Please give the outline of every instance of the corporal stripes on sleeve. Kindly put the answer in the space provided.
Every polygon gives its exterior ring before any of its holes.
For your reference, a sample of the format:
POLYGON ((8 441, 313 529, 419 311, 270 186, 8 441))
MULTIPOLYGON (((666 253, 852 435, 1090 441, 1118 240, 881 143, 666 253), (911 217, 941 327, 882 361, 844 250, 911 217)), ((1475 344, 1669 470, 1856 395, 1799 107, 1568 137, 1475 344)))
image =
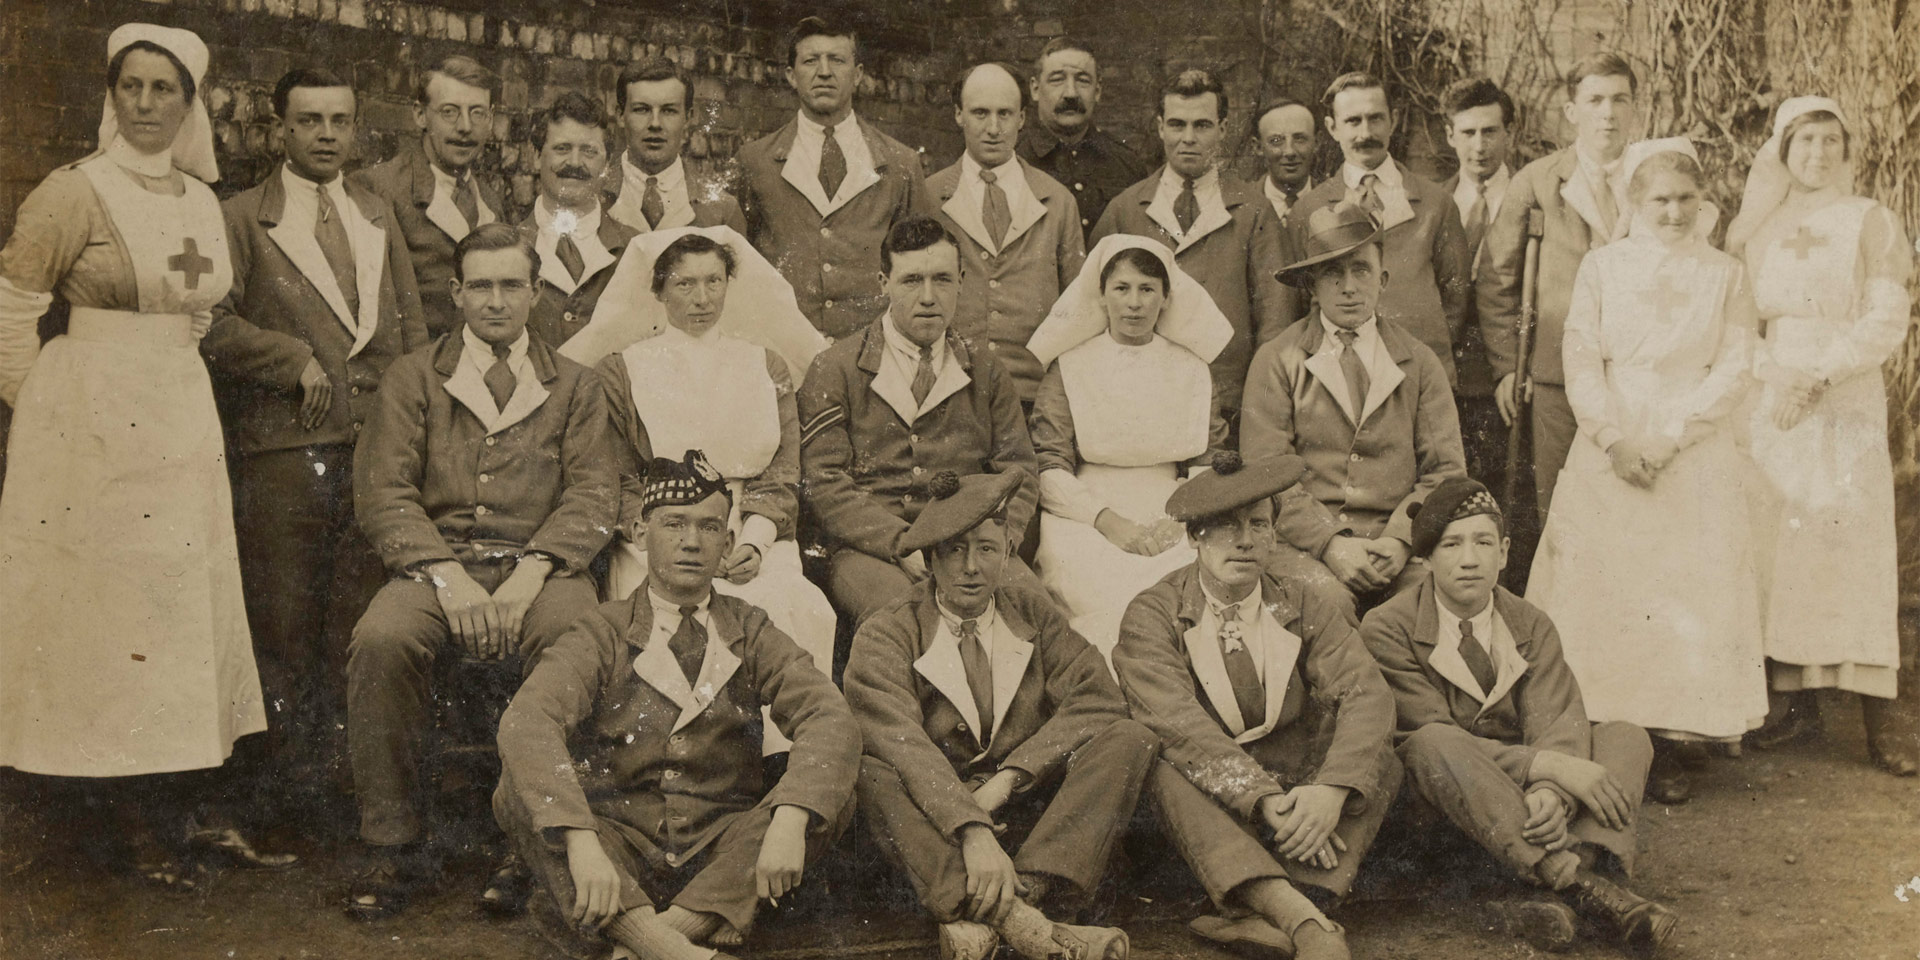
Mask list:
POLYGON ((821 410, 802 426, 800 442, 803 447, 811 443, 821 432, 846 421, 845 405, 835 404, 821 410))

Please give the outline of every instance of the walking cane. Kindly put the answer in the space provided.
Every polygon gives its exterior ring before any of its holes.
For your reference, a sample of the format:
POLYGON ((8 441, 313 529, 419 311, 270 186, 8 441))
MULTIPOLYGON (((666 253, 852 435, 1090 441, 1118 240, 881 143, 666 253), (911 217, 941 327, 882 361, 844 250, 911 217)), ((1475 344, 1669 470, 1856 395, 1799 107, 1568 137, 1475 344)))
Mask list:
POLYGON ((1525 424, 1529 422, 1532 389, 1531 358, 1533 336, 1537 322, 1538 273, 1541 243, 1544 232, 1544 213, 1539 207, 1528 209, 1522 276, 1521 312, 1516 321, 1516 368, 1514 378, 1514 417, 1509 427, 1503 504, 1516 504, 1519 490, 1525 424))

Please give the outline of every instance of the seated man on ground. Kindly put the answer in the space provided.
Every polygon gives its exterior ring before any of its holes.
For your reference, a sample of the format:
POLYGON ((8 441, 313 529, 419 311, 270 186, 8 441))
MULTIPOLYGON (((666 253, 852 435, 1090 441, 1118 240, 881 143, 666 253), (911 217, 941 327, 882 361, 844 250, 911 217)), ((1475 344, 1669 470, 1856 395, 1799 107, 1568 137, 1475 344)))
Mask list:
POLYGON ((1390 746, 1393 700, 1346 613, 1330 597, 1265 568, 1275 541, 1273 497, 1297 483, 1306 467, 1297 456, 1277 456, 1242 464, 1237 455, 1224 454, 1170 496, 1165 513, 1184 523, 1199 558, 1139 595, 1128 609, 1113 660, 1133 715, 1162 738, 1163 758, 1150 775, 1147 789, 1169 834, 1222 914, 1193 921, 1194 932, 1216 941, 1311 960, 1343 960, 1349 956, 1343 929, 1321 912, 1346 894, 1403 778, 1390 746))
MULTIPOLYGON (((473 230, 457 245, 450 287, 464 326, 390 365, 354 457, 356 517, 391 575, 355 626, 348 661, 348 739, 363 838, 371 848, 368 868, 352 885, 346 910, 359 920, 379 919, 402 910, 411 892, 435 873, 427 859, 417 777, 423 732, 430 728, 432 664, 450 647, 471 660, 531 660, 532 655, 593 608, 597 595, 587 567, 607 542, 616 520, 617 487, 607 415, 598 378, 528 333, 527 322, 540 271, 538 254, 514 227, 494 222, 473 230)), ((525 873, 509 859, 496 872, 481 903, 489 909, 517 909, 525 873)))
POLYGON ((1002 939, 1028 960, 1125 960, 1129 941, 1120 929, 1059 924, 1048 918, 1083 907, 1104 875, 1115 841, 1131 817, 1158 743, 1150 731, 1130 719, 1105 661, 1044 595, 1006 582, 1012 547, 1006 513, 1022 479, 1011 473, 936 476, 929 502, 900 541, 900 551, 926 551, 931 578, 867 619, 855 636, 844 684, 868 745, 858 784, 860 801, 884 853, 908 873, 924 907, 939 921, 943 959, 986 960, 1002 939))
POLYGON ((1414 556, 1427 557, 1430 573, 1419 585, 1371 611, 1361 634, 1393 691, 1397 705, 1399 752, 1421 801, 1415 818, 1431 822, 1434 808, 1521 878, 1554 895, 1495 903, 1496 922, 1541 949, 1564 950, 1575 940, 1575 910, 1637 949, 1650 952, 1669 937, 1679 921, 1669 908, 1642 899, 1608 878, 1631 872, 1636 848, 1635 822, 1653 751, 1645 730, 1625 722, 1588 723, 1577 681, 1565 663, 1555 627, 1543 612, 1498 585, 1510 549, 1504 517, 1487 488, 1467 478, 1441 484, 1414 513, 1411 530, 1414 556))
POLYGON ((709 947, 742 943, 763 900, 777 906, 852 818, 852 786, 860 751, 859 732, 845 701, 807 653, 771 624, 763 610, 711 588, 732 547, 730 487, 697 450, 683 461, 654 460, 645 481, 643 514, 649 576, 629 598, 604 604, 540 653, 501 722, 498 742, 503 774, 494 799, 495 816, 559 912, 578 928, 570 931, 543 909, 543 931, 571 953, 597 940, 577 931, 598 931, 616 946, 615 955, 652 960, 703 960, 718 955, 709 947), (762 764, 763 706, 791 741, 792 762, 777 782, 765 782, 762 764))
POLYGON ((1465 477, 1464 453, 1455 404, 1445 368, 1431 349, 1395 322, 1378 317, 1377 306, 1389 279, 1382 265, 1381 234, 1371 215, 1356 203, 1342 202, 1313 210, 1307 218, 1302 259, 1280 272, 1283 282, 1312 291, 1314 310, 1260 348, 1249 371, 1242 411, 1241 450, 1250 458, 1297 453, 1308 465, 1305 480, 1280 498, 1276 523, 1279 541, 1270 561, 1276 575, 1299 578, 1343 603, 1349 611, 1363 610, 1419 581, 1419 565, 1410 563, 1407 507, 1449 477, 1465 477))

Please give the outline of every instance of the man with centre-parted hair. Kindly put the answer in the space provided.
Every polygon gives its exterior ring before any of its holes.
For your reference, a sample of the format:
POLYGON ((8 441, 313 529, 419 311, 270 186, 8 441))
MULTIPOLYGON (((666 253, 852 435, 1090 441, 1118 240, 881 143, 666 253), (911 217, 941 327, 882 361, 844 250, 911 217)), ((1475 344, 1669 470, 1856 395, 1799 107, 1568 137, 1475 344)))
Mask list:
POLYGON ((567 90, 533 118, 529 139, 538 155, 538 195, 532 209, 518 227, 540 257, 542 283, 530 310, 529 327, 532 334, 557 351, 586 326, 635 230, 615 220, 601 204, 600 186, 613 142, 609 122, 599 101, 567 90))
POLYGON ((345 715, 344 672, 351 625, 385 579, 378 559, 353 519, 354 444, 377 401, 381 377, 400 356, 427 343, 411 259, 388 202, 340 175, 352 152, 358 120, 356 96, 346 80, 324 70, 297 69, 282 76, 272 93, 287 160, 260 184, 223 202, 235 282, 200 347, 211 375, 229 445, 242 576, 265 697, 270 710, 271 792, 283 795, 335 783, 329 770, 345 752, 336 732, 345 715))
POLYGON ((1020 157, 1070 190, 1079 210, 1079 228, 1084 238, 1100 220, 1110 200, 1146 175, 1149 168, 1132 149, 1093 121, 1102 96, 1098 62, 1087 42, 1071 37, 1056 37, 1045 44, 1034 63, 1030 82, 1037 123, 1022 128, 1018 149, 1020 157))
MULTIPOLYGON (((512 226, 495 223, 478 228, 461 241, 449 285, 466 325, 393 364, 382 383, 379 402, 355 455, 355 504, 360 526, 392 575, 355 626, 348 666, 348 738, 369 866, 352 885, 346 910, 358 919, 379 919, 403 909, 412 890, 431 874, 416 780, 421 738, 428 728, 432 664, 450 645, 466 657, 482 660, 528 659, 594 606, 598 597, 586 567, 606 544, 617 520, 618 483, 610 451, 614 442, 598 378, 527 333, 527 317, 538 281, 539 256, 512 226)), ((508 906, 513 871, 504 867, 489 884, 489 903, 508 906)))
POLYGON ((693 86, 690 76, 677 63, 660 56, 632 62, 622 69, 616 84, 616 115, 626 134, 627 146, 621 158, 614 200, 609 201, 609 216, 639 233, 682 226, 726 226, 745 236, 746 220, 738 202, 721 179, 691 170, 682 155, 692 122, 693 86))
POLYGON ((1166 514, 1184 523, 1199 558, 1138 595, 1125 615, 1112 659, 1133 716, 1162 739, 1162 755, 1146 786, 1164 827, 1221 914, 1193 921, 1192 930, 1209 940, 1309 960, 1346 960, 1345 931, 1321 911, 1347 894, 1403 777, 1389 742, 1394 701, 1347 614, 1321 593, 1267 571, 1265 556, 1275 545, 1273 497, 1299 482, 1306 468, 1298 456, 1280 455, 1244 462, 1235 453, 1216 454, 1212 470, 1191 478, 1168 498, 1166 514))
POLYGON ((421 71, 414 93, 413 116, 423 134, 417 144, 404 144, 395 157, 352 174, 351 179, 389 202, 412 256, 427 333, 434 338, 458 331, 464 321, 448 292, 448 281, 455 274, 454 249, 471 230, 502 218, 502 200, 497 186, 475 166, 493 132, 495 75, 469 56, 451 55, 421 71))
POLYGON ((926 552, 931 577, 867 619, 857 633, 844 678, 847 694, 866 739, 858 796, 885 855, 908 873, 923 905, 940 923, 941 955, 949 960, 987 960, 1002 939, 1027 960, 1126 960, 1129 940, 1119 929, 1058 924, 1048 918, 1084 907, 1104 876, 1114 844, 1130 818, 1159 741, 1130 718, 1101 653, 1071 629, 1064 614, 1042 594, 1008 585, 1005 576, 1014 555, 1004 511, 1021 482, 1015 474, 940 474, 931 485, 934 498, 915 518, 899 548, 926 552))
POLYGON ((711 948, 741 944, 764 900, 777 907, 851 820, 861 735, 845 700, 824 672, 756 606, 712 589, 733 544, 728 483, 697 449, 680 460, 654 459, 645 471, 640 512, 647 552, 647 578, 629 598, 600 606, 538 654, 500 724, 501 781, 494 798, 495 815, 550 897, 536 913, 542 932, 573 956, 598 955, 606 940, 641 960, 726 960, 711 948), (766 727, 762 709, 790 740, 792 761, 775 782, 767 782, 761 762, 766 727))
POLYGON ((1291 305, 1297 295, 1274 278, 1282 265, 1280 225, 1269 202, 1251 185, 1222 175, 1217 166, 1228 109, 1227 90, 1214 76, 1198 69, 1182 72, 1161 90, 1156 122, 1168 161, 1158 171, 1120 193, 1108 206, 1088 240, 1090 245, 1113 233, 1153 237, 1175 251, 1177 264, 1203 286, 1233 327, 1233 337, 1210 365, 1222 418, 1237 432, 1248 365, 1256 348, 1280 332, 1298 309, 1291 305))
POLYGON ((885 310, 886 300, 878 276, 881 248, 890 230, 909 218, 933 213, 918 153, 854 114, 853 98, 863 75, 862 50, 854 25, 808 15, 789 32, 787 81, 799 97, 797 117, 771 134, 741 146, 736 159, 742 172, 740 201, 746 215, 749 241, 790 281, 802 312, 830 339, 854 337, 885 310))
MULTIPOLYGON (((928 484, 939 472, 1019 474, 1020 480, 1007 511, 1007 527, 1017 544, 1033 518, 1038 499, 1037 464, 1016 388, 991 351, 968 346, 951 329, 962 279, 958 241, 935 219, 917 216, 894 226, 880 252, 887 309, 859 336, 842 339, 815 357, 799 393, 802 488, 829 556, 828 594, 837 608, 855 623, 927 577, 927 561, 920 551, 899 547, 913 520, 928 503, 928 484)), ((1018 557, 1010 559, 1010 577, 1036 590, 1043 590, 1033 572, 1018 557)))

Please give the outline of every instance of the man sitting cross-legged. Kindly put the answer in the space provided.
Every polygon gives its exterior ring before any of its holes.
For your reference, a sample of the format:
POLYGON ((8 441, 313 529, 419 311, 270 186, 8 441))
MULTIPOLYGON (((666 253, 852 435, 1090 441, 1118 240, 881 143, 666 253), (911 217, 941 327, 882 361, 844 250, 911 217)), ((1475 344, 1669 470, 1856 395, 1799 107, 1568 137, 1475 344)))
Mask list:
POLYGON ((1635 949, 1651 952, 1670 936, 1678 919, 1668 908, 1640 898, 1602 874, 1630 872, 1636 848, 1635 821, 1653 751, 1647 733, 1625 722, 1588 723, 1576 679, 1562 658, 1559 636, 1546 614, 1496 584, 1509 554, 1505 520, 1493 496, 1477 481, 1457 478, 1441 484, 1416 508, 1411 529, 1413 554, 1428 559, 1428 578, 1369 613, 1361 632, 1397 702, 1399 752, 1419 796, 1515 873, 1559 895, 1495 903, 1496 921, 1543 949, 1560 950, 1573 944, 1576 908, 1635 949))
MULTIPOLYGON (((617 946, 613 954, 651 960, 707 960, 715 951, 695 944, 740 944, 764 899, 777 906, 849 821, 861 739, 846 702, 808 655, 747 602, 712 590, 712 582, 732 546, 728 484, 697 450, 682 461, 654 460, 647 474, 642 511, 649 577, 629 598, 603 605, 540 653, 501 722, 498 741, 503 773, 494 801, 495 816, 558 910, 584 931, 599 930, 617 946), (791 762, 777 783, 764 782, 762 765, 763 705, 792 742, 791 762)), ((571 953, 592 940, 550 922, 543 929, 571 953)))
POLYGON ((1005 512, 1021 482, 1019 472, 959 476, 943 472, 929 485, 933 498, 899 541, 901 551, 926 550, 931 578, 864 621, 853 642, 844 685, 867 742, 858 785, 860 802, 885 854, 909 874, 923 905, 939 920, 942 960, 985 960, 1002 939, 1027 959, 1125 960, 1128 938, 1117 929, 1054 923, 1040 908, 1082 906, 1104 874, 1114 842, 1129 819, 1158 747, 1153 733, 1130 719, 1101 653, 1076 633, 1046 596, 1002 579, 1013 561, 1005 512))
POLYGON ((1232 453, 1215 455, 1213 470, 1188 480, 1167 500, 1166 515, 1184 522, 1198 561, 1170 574, 1134 599, 1123 620, 1113 661, 1134 716, 1162 738, 1165 754, 1148 779, 1148 790, 1167 832, 1223 915, 1200 918, 1191 928, 1209 939, 1312 960, 1343 960, 1349 956, 1343 932, 1299 886, 1317 887, 1322 903, 1346 895, 1402 778, 1390 747, 1393 700, 1338 602, 1294 579, 1265 573, 1267 555, 1275 546, 1273 497, 1298 483, 1306 468, 1300 458, 1284 454, 1245 464, 1232 453))

